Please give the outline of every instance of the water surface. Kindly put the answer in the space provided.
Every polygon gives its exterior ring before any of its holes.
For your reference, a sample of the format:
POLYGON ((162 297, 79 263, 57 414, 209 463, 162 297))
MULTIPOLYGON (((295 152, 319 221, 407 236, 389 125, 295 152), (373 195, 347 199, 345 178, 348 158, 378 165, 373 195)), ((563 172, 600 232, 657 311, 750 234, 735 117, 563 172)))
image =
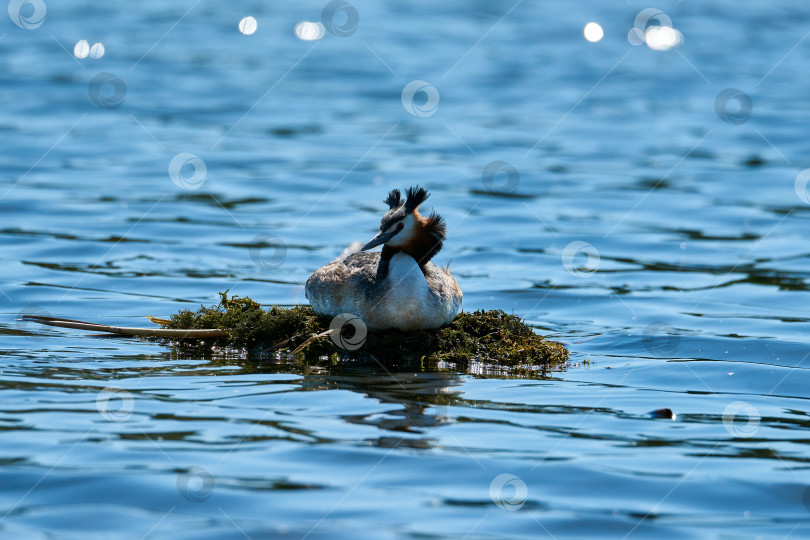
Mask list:
POLYGON ((665 2, 659 5, 683 36, 683 46, 662 52, 627 42, 636 15, 648 5, 629 3, 354 2, 333 20, 340 34, 354 8, 360 18, 355 31, 305 42, 292 31, 299 21, 321 21, 324 3, 51 2, 42 26, 25 30, 6 18, 0 29, 0 93, 2 100, 0 174, 2 297, 0 392, 0 533, 8 538, 810 538, 808 454, 808 284, 810 200, 800 172, 810 166, 808 79, 810 12, 803 2, 665 2), (43 313, 129 326, 217 299, 220 290, 250 296, 268 305, 304 303, 303 281, 350 243, 374 235, 387 191, 418 183, 432 190, 430 204, 448 220, 449 238, 436 262, 450 264, 464 291, 464 308, 512 311, 572 351, 572 366, 537 379, 517 379, 475 371, 400 371, 375 365, 306 365, 233 356, 184 355, 155 343, 89 337, 81 332, 33 327, 15 320, 22 313, 43 313), (75 58, 73 47, 80 39, 106 47, 102 58, 75 58), (606 37, 592 44, 581 33, 587 21, 601 23, 606 37), (430 84, 405 105, 401 93, 412 80, 430 84), (258 20, 255 34, 241 35, 237 23, 249 14, 258 20), (184 152, 198 157, 172 174, 171 161, 184 152), (655 418, 650 411, 670 407, 677 419, 655 418), (92 96, 92 80, 107 82, 92 96))

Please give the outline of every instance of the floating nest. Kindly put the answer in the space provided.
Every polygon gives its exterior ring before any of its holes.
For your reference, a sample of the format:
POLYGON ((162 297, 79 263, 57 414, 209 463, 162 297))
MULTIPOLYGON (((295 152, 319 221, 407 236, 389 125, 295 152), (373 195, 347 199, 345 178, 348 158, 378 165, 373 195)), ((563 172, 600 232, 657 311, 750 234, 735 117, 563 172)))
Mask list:
MULTIPOLYGON (((167 319, 151 319, 167 329, 186 330, 221 329, 221 334, 205 337, 202 345, 250 351, 254 353, 301 354, 310 359, 320 357, 367 359, 371 358, 381 361, 402 361, 445 362, 457 364, 481 363, 506 368, 521 367, 530 369, 559 367, 568 361, 568 351, 562 344, 544 339, 518 317, 499 310, 465 312, 458 315, 453 322, 439 329, 405 332, 394 330, 368 331, 350 323, 331 329, 334 318, 315 313, 310 306, 279 307, 275 305, 265 310, 258 302, 246 297, 230 296, 221 292, 219 304, 209 307, 201 306, 197 311, 183 310, 167 319)), ((201 346, 200 339, 174 338, 173 344, 201 346)))

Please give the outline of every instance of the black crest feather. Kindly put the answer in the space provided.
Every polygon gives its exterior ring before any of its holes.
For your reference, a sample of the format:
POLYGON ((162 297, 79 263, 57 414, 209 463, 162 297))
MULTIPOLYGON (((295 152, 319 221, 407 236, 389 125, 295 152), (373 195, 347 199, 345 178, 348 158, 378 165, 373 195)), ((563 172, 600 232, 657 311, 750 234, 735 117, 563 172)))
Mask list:
POLYGON ((387 204, 391 210, 399 207, 402 204, 401 199, 401 194, 399 189, 394 189, 389 193, 387 198, 383 202, 387 204))
POLYGON ((406 194, 407 198, 405 204, 405 209, 407 213, 411 213, 429 197, 427 190, 418 186, 408 188, 406 194))

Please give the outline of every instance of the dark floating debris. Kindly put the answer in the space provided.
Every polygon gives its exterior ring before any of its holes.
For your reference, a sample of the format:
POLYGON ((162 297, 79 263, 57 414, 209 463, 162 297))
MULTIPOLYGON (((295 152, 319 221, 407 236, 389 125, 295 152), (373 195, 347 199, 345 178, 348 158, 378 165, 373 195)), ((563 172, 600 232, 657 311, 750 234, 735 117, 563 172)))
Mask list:
POLYGON ((562 344, 544 339, 518 317, 499 310, 463 312, 451 323, 439 329, 404 332, 395 330, 367 331, 364 326, 315 313, 310 306, 272 307, 265 309, 257 302, 247 297, 230 296, 221 292, 219 304, 209 307, 201 306, 197 311, 183 310, 166 319, 148 318, 162 328, 140 328, 116 327, 49 317, 25 316, 29 320, 45 324, 92 331, 163 339, 176 346, 221 347, 258 353, 301 354, 306 358, 323 357, 405 361, 450 362, 458 365, 477 362, 496 367, 530 369, 560 367, 568 360, 568 351, 562 344))
POLYGON ((749 167, 759 167, 765 165, 766 161, 761 157, 756 155, 752 155, 747 158, 743 163, 744 166, 749 167))
POLYGON ((660 418, 665 419, 676 420, 676 414, 669 408, 662 408, 649 412, 648 415, 652 418, 660 418))

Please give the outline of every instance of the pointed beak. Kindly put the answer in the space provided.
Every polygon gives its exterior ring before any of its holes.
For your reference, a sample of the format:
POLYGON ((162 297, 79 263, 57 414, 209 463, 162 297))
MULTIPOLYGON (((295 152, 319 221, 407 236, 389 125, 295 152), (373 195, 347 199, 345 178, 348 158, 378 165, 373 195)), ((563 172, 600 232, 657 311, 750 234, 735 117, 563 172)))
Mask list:
POLYGON ((377 246, 385 243, 393 237, 398 231, 394 231, 386 233, 381 232, 374 237, 364 246, 359 251, 366 251, 373 248, 377 246))

